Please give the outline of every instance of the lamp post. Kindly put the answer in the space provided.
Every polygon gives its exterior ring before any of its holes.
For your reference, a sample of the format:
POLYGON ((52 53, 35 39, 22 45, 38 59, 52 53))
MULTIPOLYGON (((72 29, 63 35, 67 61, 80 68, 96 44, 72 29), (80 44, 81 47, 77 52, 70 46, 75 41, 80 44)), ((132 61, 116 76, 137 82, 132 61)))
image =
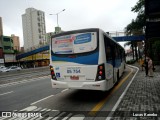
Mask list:
POLYGON ((59 14, 64 11, 66 10, 64 8, 63 10, 55 14, 48 14, 51 15, 56 15, 57 17, 57 28, 59 26, 58 23, 58 14, 59 14))

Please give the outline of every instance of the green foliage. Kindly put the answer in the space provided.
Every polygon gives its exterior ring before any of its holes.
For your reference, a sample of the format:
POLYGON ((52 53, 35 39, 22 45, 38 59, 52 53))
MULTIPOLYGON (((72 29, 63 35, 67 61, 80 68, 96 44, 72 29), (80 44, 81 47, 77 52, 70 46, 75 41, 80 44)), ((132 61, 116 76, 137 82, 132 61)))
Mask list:
POLYGON ((148 50, 150 54, 151 56, 152 54, 153 60, 158 62, 159 61, 160 63, 160 38, 156 40, 155 39, 152 45, 152 49, 150 49, 148 50))
POLYGON ((156 40, 158 41, 155 41, 153 45, 153 49, 157 50, 155 51, 160 51, 160 41, 156 40))
POLYGON ((139 0, 135 6, 133 7, 132 7, 131 11, 136 12, 140 13, 138 12, 144 12, 144 10, 145 0, 139 0))
POLYGON ((130 24, 129 24, 125 27, 125 31, 127 35, 131 35, 135 33, 133 32, 139 30, 143 30, 143 29, 145 25, 145 20, 144 5, 145 5, 144 0, 139 0, 135 6, 133 7, 132 7, 131 11, 138 13, 137 18, 135 20, 133 19, 130 24))
POLYGON ((18 50, 14 50, 15 55, 16 54, 20 52, 18 50))

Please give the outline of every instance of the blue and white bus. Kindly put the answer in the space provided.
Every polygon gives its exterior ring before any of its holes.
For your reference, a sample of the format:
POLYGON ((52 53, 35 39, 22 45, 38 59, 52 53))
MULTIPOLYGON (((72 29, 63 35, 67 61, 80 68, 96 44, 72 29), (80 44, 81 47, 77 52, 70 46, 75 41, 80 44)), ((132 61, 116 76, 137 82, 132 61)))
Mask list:
POLYGON ((87 29, 77 30, 65 32, 52 36, 50 47, 50 61, 51 79, 52 87, 55 88, 66 88, 77 89, 98 90, 105 91, 111 89, 114 85, 119 79, 123 72, 125 68, 125 52, 123 48, 114 40, 106 33, 100 29, 96 28, 90 28, 92 29, 87 29))

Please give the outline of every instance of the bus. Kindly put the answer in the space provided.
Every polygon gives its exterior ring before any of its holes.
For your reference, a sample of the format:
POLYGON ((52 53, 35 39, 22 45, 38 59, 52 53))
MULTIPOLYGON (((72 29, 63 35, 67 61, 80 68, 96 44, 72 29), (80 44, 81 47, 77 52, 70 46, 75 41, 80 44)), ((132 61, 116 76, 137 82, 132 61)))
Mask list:
POLYGON ((98 28, 88 28, 90 29, 85 29, 69 31, 61 33, 54 35, 51 38, 50 49, 50 62, 51 80, 52 88, 84 89, 89 90, 95 90, 106 91, 110 89, 117 83, 121 76, 125 68, 125 53, 124 48, 120 45, 112 38, 106 33, 100 29, 98 28))

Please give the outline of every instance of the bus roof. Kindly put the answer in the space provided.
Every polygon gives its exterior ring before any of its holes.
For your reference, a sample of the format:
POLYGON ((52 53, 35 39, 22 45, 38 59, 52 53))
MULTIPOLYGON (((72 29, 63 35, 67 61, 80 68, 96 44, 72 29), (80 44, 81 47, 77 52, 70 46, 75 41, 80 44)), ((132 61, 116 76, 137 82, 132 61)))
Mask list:
POLYGON ((74 30, 62 32, 54 35, 51 37, 56 37, 64 35, 72 34, 77 33, 81 33, 85 31, 86 32, 92 32, 93 30, 93 32, 101 30, 98 28, 87 28, 89 29, 84 29, 74 30))

